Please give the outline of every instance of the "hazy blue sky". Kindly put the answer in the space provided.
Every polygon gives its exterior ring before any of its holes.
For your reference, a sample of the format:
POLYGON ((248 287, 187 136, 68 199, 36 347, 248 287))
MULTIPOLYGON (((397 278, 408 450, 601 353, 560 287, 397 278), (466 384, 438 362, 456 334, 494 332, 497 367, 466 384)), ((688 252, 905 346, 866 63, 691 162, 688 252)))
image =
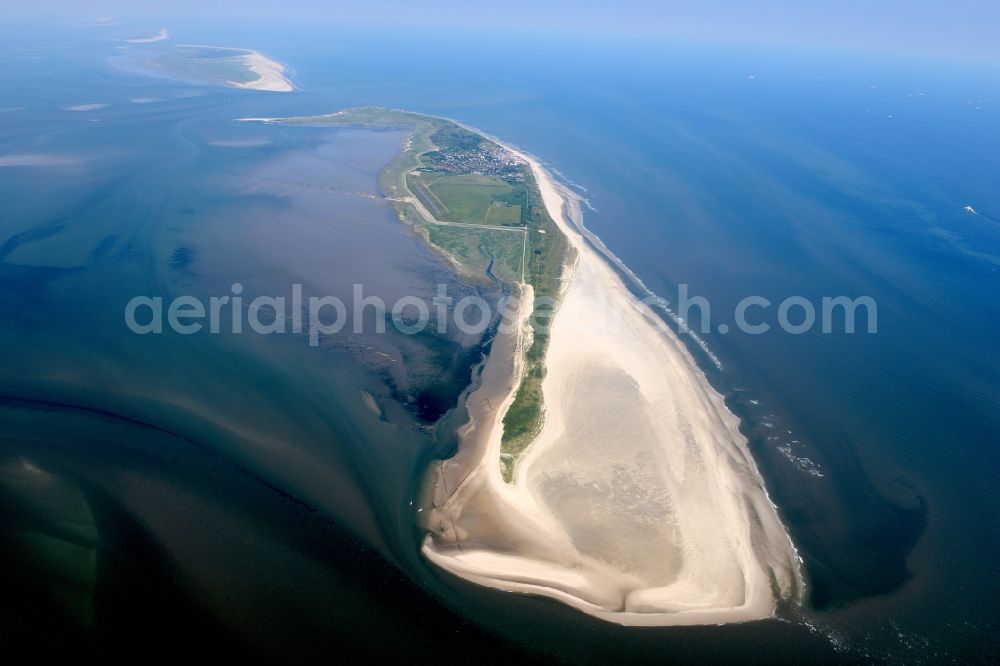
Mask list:
POLYGON ((471 0, 282 0, 129 0, 80 2, 76 0, 40 0, 14 9, 7 5, 0 13, 45 11, 51 15, 126 15, 133 21, 146 13, 150 19, 167 19, 167 12, 194 15, 295 16, 338 24, 381 21, 414 25, 423 29, 467 27, 480 30, 508 27, 523 31, 545 30, 649 39, 689 39, 777 45, 804 45, 894 52, 903 55, 961 55, 1000 61, 1000 0, 624 0, 497 0, 488 3, 471 0))

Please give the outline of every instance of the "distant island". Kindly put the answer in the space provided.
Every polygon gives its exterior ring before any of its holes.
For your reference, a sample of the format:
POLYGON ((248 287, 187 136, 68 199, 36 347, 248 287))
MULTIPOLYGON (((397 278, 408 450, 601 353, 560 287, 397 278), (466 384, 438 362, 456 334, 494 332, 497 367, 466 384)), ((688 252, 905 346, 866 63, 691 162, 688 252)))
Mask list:
POLYGON ((129 40, 129 46, 123 48, 123 53, 111 59, 112 64, 127 71, 160 76, 198 83, 272 92, 291 92, 296 88, 286 76, 286 67, 257 51, 236 48, 200 45, 164 45, 160 42, 170 37, 164 30, 153 38, 129 40))
POLYGON ((678 338, 652 310, 633 295, 603 255, 583 236, 579 197, 558 183, 533 157, 454 121, 395 110, 361 107, 328 115, 296 118, 248 118, 244 121, 324 126, 403 128, 410 133, 403 150, 381 173, 381 190, 400 216, 444 256, 461 276, 501 287, 515 306, 492 340, 491 352, 465 399, 470 420, 460 429, 457 455, 430 466, 420 515, 427 534, 422 551, 431 562, 469 581, 504 590, 551 597, 599 618, 627 625, 716 624, 773 616, 779 600, 800 601, 804 594, 799 557, 768 496, 738 423, 678 338))
POLYGON ((123 40, 128 43, 135 44, 140 44, 151 43, 168 40, 172 37, 169 32, 164 28, 155 34, 147 37, 140 37, 123 40))

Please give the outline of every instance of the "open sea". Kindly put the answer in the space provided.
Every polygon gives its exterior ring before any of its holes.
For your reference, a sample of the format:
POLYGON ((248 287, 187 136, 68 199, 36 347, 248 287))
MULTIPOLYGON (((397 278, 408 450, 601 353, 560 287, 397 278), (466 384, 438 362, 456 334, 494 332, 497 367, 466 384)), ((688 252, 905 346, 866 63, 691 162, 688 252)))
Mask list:
POLYGON ((108 64, 124 38, 161 28, 125 20, 125 27, 0 25, 0 470, 0 628, 37 640, 38 649, 171 652, 186 635, 210 654, 307 660, 326 654, 478 660, 555 658, 572 662, 886 660, 919 663, 998 659, 1000 514, 1000 71, 982 64, 670 43, 619 43, 601 38, 409 33, 391 27, 207 21, 163 24, 183 42, 257 49, 289 66, 298 92, 277 94, 208 87, 125 72, 108 64), (448 453, 461 412, 454 410, 483 342, 459 337, 345 334, 310 348, 301 336, 132 334, 123 323, 124 306, 132 296, 223 295, 288 295, 294 282, 311 293, 348 297, 355 282, 388 300, 412 293, 429 299, 443 283, 457 296, 472 293, 378 198, 377 174, 402 145, 400 132, 242 124, 233 118, 310 115, 358 105, 388 106, 455 118, 536 155, 585 199, 584 222, 633 274, 635 289, 677 314, 681 287, 711 304, 711 326, 685 339, 711 381, 741 418, 767 487, 804 560, 811 600, 771 621, 724 627, 637 629, 604 624, 551 602, 472 587, 430 567, 419 555, 418 488, 426 461, 448 453), (779 330, 778 303, 797 296, 815 305, 837 295, 877 302, 877 332, 845 333, 841 318, 798 335, 779 330), (750 295, 769 300, 747 318, 772 325, 763 335, 736 330, 736 304, 750 295))

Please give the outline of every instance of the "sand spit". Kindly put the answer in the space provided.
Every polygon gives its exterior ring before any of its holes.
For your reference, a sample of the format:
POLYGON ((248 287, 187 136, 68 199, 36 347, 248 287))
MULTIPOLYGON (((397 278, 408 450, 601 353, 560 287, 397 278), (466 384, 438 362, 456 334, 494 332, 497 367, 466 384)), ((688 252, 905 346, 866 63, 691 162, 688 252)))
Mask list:
POLYGON ((128 43, 135 44, 153 43, 170 39, 173 36, 164 28, 157 33, 149 37, 135 38, 123 40, 128 43))
POLYGON ((689 625, 747 621, 773 616, 778 598, 795 600, 803 593, 800 560, 768 496, 735 418, 678 338, 648 306, 636 299, 610 265, 580 234, 579 197, 556 183, 534 158, 519 153, 533 168, 545 205, 578 253, 551 330, 544 393, 547 414, 541 433, 518 464, 513 484, 503 482, 498 464, 503 416, 512 399, 521 373, 527 307, 520 307, 518 329, 498 336, 477 388, 468 398, 470 421, 460 432, 460 453, 433 469, 434 506, 425 513, 428 532, 422 551, 433 563, 465 579, 494 588, 551 597, 602 619, 628 625, 689 625))
POLYGON ((228 81, 228 85, 233 87, 275 92, 289 92, 294 90, 294 86, 284 75, 286 67, 256 51, 252 51, 241 57, 245 65, 256 74, 259 78, 253 81, 243 83, 228 81))
POLYGON ((271 59, 257 51, 232 47, 226 47, 198 44, 177 44, 178 48, 189 48, 208 49, 216 51, 232 52, 233 55, 223 56, 228 60, 238 60, 240 64, 257 75, 257 79, 245 82, 241 82, 226 80, 215 80, 214 83, 223 83, 229 87, 276 92, 290 92, 295 90, 294 86, 285 75, 287 68, 279 62, 271 59))

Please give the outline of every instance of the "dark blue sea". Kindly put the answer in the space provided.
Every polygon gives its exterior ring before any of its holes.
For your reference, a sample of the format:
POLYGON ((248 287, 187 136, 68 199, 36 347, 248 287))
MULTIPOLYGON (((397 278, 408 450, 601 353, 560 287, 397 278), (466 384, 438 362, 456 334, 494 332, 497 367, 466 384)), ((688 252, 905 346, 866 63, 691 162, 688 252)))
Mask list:
POLYGON ((180 42, 254 48, 288 65, 299 91, 285 95, 232 90, 126 73, 109 64, 123 38, 161 28, 124 19, 126 25, 92 28, 69 20, 0 26, 0 159, 46 156, 46 165, 0 166, 0 334, 5 358, 0 370, 0 578, 18 605, 1 603, 34 636, 61 636, 53 645, 103 650, 124 632, 148 647, 185 635, 221 655, 316 657, 329 651, 401 658, 414 652, 457 659, 559 659, 572 662, 883 660, 926 663, 997 659, 1000 527, 1000 301, 1000 69, 995 65, 868 54, 525 34, 412 33, 398 27, 172 20, 168 26, 180 42), (475 340, 351 337, 313 349, 299 341, 208 335, 136 337, 123 326, 122 307, 134 295, 223 294, 238 280, 250 297, 302 282, 313 292, 342 294, 361 281, 387 297, 413 291, 429 296, 441 281, 468 290, 386 207, 343 192, 377 192, 376 174, 401 145, 400 133, 237 124, 237 117, 312 115, 359 105, 387 106, 452 117, 537 155, 585 200, 584 223, 630 271, 635 289, 678 314, 681 289, 710 303, 711 323, 696 338, 680 331, 709 378, 741 419, 767 486, 803 558, 810 599, 804 607, 781 609, 778 620, 727 627, 632 629, 606 625, 549 602, 474 588, 432 569, 420 559, 415 498, 423 465, 454 445, 444 430, 461 419, 453 409, 480 352, 475 340), (791 296, 814 305, 839 295, 877 303, 877 331, 846 333, 842 317, 799 334, 781 330, 777 306, 791 296), (768 299, 749 318, 772 327, 762 335, 739 331, 734 312, 747 296, 768 299))

